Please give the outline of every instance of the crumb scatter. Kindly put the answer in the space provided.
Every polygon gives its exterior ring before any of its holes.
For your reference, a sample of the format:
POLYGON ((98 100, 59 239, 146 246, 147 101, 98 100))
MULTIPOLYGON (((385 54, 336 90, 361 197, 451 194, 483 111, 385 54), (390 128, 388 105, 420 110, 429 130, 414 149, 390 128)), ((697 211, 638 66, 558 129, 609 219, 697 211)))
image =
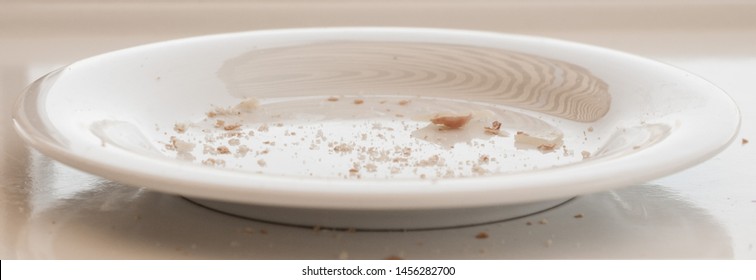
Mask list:
POLYGON ((566 158, 573 162, 591 155, 586 151, 573 156, 573 149, 581 149, 580 145, 568 141, 571 149, 564 145, 560 134, 524 126, 515 119, 496 110, 464 108, 460 107, 434 108, 432 102, 423 98, 407 99, 381 97, 371 100, 357 95, 320 97, 307 100, 308 107, 290 107, 268 100, 246 99, 235 105, 225 107, 212 105, 205 114, 207 118, 193 122, 175 122, 172 129, 160 130, 163 124, 155 125, 158 132, 164 134, 161 151, 180 159, 214 167, 246 169, 256 173, 286 173, 285 167, 276 159, 286 157, 295 158, 300 175, 339 178, 354 180, 363 178, 378 179, 403 178, 426 179, 435 182, 440 179, 480 176, 515 171, 552 167, 532 163, 529 157, 542 157, 559 161, 566 158), (342 114, 343 119, 329 117, 324 111, 342 114), (440 112, 466 112, 460 115, 440 112), (519 144, 526 144, 533 147, 522 148, 519 144), (371 105, 358 107, 352 105, 367 104, 371 105), (553 153, 559 147, 563 152, 553 153), (295 108, 305 108, 304 113, 295 108), (540 151, 535 153, 528 149, 540 151))

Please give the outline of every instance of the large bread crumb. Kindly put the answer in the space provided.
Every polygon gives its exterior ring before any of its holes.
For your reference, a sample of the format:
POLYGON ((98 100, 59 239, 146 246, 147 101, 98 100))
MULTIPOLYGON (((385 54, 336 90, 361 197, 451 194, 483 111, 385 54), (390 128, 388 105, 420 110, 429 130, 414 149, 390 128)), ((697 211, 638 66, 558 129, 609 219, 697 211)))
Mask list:
POLYGON ((430 120, 433 124, 440 125, 447 128, 452 129, 457 129, 462 127, 468 123, 472 118, 472 114, 469 114, 465 116, 438 116, 430 120))

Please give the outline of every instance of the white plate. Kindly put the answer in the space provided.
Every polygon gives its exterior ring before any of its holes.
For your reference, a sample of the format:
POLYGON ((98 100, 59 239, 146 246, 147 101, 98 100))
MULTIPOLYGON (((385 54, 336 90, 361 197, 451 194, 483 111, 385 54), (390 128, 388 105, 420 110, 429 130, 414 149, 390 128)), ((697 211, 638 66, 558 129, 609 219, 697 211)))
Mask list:
POLYGON ((314 28, 224 34, 157 43, 104 54, 73 63, 34 82, 18 102, 13 120, 20 135, 37 150, 65 164, 120 182, 183 196, 261 206, 368 211, 479 208, 567 199, 577 195, 631 185, 676 172, 710 158, 732 141, 740 125, 737 106, 721 89, 696 76, 658 62, 603 48, 544 38, 471 31, 405 28, 314 28), (472 121, 460 129, 440 130, 429 121, 436 114, 472 115, 472 121), (515 141, 517 131, 562 141, 551 151, 541 151, 515 141), (501 136, 483 133, 493 120, 502 121, 501 136), (233 107, 248 98, 259 100, 259 107, 233 107), (171 135, 178 138, 179 154, 169 145, 171 135), (214 128, 220 118, 226 123, 214 128), (209 111, 222 114, 208 117, 209 111), (584 160, 583 150, 591 154, 584 160))

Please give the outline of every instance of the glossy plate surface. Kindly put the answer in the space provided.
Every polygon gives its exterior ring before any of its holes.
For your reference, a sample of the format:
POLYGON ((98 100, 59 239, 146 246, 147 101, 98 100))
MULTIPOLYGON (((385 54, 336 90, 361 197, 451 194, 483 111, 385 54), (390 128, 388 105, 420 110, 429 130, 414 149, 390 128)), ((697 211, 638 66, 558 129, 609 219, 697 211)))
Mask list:
POLYGON ((338 209, 395 210, 464 208, 527 203, 558 199, 630 185, 677 172, 712 157, 732 141, 739 127, 739 110, 723 91, 699 77, 657 62, 608 49, 544 38, 460 30, 393 28, 328 28, 260 31, 191 38, 136 47, 85 59, 53 72, 32 84, 17 104, 14 119, 19 134, 35 148, 61 162, 108 179, 190 197, 269 206, 338 209), (432 123, 451 119, 469 120, 460 129, 432 123))

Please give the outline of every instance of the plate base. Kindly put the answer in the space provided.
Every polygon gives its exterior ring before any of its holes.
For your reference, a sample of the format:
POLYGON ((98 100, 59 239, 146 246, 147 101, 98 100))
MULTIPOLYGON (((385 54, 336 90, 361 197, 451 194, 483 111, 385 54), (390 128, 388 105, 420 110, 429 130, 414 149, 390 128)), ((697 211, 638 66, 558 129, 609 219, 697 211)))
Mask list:
POLYGON ((457 209, 403 210, 351 210, 329 209, 297 208, 251 205, 195 198, 185 197, 190 201, 206 208, 226 214, 253 220, 277 224, 318 229, 377 231, 399 231, 445 229, 481 225, 516 219, 550 210, 568 203, 572 198, 545 201, 521 204, 457 209))

